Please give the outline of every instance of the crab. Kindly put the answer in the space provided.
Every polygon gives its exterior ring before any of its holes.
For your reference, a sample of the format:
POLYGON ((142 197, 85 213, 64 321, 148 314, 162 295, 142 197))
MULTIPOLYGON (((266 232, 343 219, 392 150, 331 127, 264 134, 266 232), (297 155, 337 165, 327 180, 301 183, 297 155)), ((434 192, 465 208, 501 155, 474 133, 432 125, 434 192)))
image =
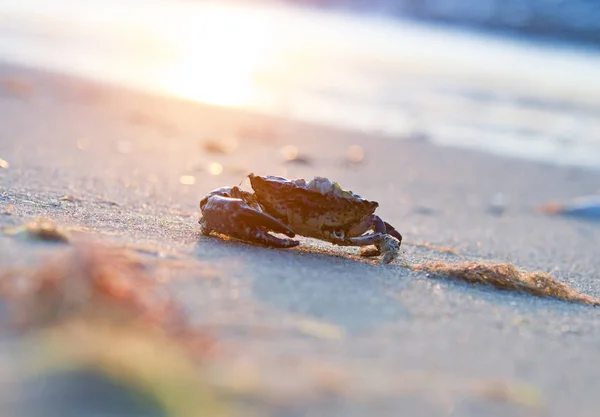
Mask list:
POLYGON ((383 263, 389 263, 398 256, 402 236, 395 228, 373 213, 380 204, 362 198, 351 191, 343 190, 339 184, 323 177, 316 177, 308 182, 303 179, 290 179, 274 176, 260 176, 250 173, 248 177, 254 193, 242 190, 239 186, 218 188, 208 193, 200 202, 201 217, 199 221, 202 233, 207 236, 215 233, 248 242, 276 248, 290 248, 299 245, 299 241, 292 239, 297 235, 321 240, 342 246, 359 246, 361 256, 380 256, 383 263), (269 232, 287 235, 288 238, 279 237, 269 232))

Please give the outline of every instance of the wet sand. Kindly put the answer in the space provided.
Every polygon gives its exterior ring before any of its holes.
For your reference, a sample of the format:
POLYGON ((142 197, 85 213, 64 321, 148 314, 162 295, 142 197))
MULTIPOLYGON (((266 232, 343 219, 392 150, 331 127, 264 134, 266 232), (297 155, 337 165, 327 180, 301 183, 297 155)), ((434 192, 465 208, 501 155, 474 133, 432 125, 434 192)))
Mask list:
MULTIPOLYGON (((150 258, 173 259, 210 269, 218 279, 208 279, 193 267, 177 271, 163 285, 184 305, 192 321, 211 330, 230 353, 214 366, 221 372, 256 376, 252 404, 264 415, 288 416, 303 415, 448 415, 595 415, 599 403, 596 391, 600 314, 596 308, 431 278, 403 267, 402 262, 477 260, 511 262, 527 270, 544 270, 584 293, 600 297, 598 246, 600 224, 538 213, 533 208, 539 204, 598 192, 600 173, 435 146, 421 138, 387 138, 253 115, 245 112, 144 95, 52 74, 2 65, 0 101, 0 156, 10 167, 0 169, 0 226, 13 226, 42 215, 98 239, 136 248, 150 258), (277 250, 201 236, 197 226, 199 198, 215 187, 238 184, 247 173, 301 177, 326 176, 361 195, 380 202, 378 213, 404 235, 403 258, 387 266, 359 258, 357 248, 341 248, 305 238, 297 249, 277 250), (237 147, 229 154, 209 152, 207 141, 235 140, 237 147), (286 161, 280 149, 295 145, 305 161, 286 161), (348 149, 355 144, 364 149, 363 161, 348 162, 348 149), (489 207, 501 194, 502 210, 489 207), (456 253, 438 250, 435 246, 452 248, 456 253)), ((29 264, 56 250, 55 245, 25 242, 4 235, 0 239, 0 264, 4 268, 29 264)), ((29 392, 29 400, 44 398, 40 393, 29 392)), ((69 415, 62 408, 55 415, 69 415)))

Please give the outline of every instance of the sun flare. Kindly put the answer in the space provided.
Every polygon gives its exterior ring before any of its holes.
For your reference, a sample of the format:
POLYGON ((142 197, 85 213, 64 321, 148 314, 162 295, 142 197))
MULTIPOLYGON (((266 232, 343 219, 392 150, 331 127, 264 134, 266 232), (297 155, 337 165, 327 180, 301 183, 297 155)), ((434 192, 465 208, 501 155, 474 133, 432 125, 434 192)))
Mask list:
POLYGON ((269 47, 268 29, 258 14, 245 10, 229 9, 224 6, 188 15, 184 21, 178 21, 169 26, 168 30, 174 49, 174 58, 162 76, 162 86, 173 94, 209 104, 232 106, 244 106, 252 103, 258 93, 255 76, 268 59, 269 47))

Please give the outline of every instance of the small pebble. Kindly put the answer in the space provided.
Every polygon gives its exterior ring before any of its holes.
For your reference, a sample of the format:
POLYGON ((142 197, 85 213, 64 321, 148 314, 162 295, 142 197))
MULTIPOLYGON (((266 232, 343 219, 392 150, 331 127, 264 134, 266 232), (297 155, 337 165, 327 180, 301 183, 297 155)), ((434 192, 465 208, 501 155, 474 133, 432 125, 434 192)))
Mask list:
POLYGON ((311 161, 309 157, 300 154, 298 148, 292 145, 288 145, 281 149, 280 152, 287 163, 295 163, 299 164, 310 165, 311 161))
POLYGON ((498 216, 502 215, 506 211, 507 203, 507 199, 504 193, 499 192, 494 194, 489 203, 488 210, 491 214, 498 216))
POLYGON ((209 140, 202 143, 204 149, 209 152, 214 153, 228 154, 232 153, 236 150, 238 146, 238 140, 231 138, 230 139, 214 140, 209 140))
POLYGON ((66 195, 64 196, 59 198, 58 200, 60 201, 77 202, 81 202, 82 200, 73 196, 74 195, 66 195))
POLYGON ((434 215, 436 214, 436 210, 430 207, 418 205, 413 210, 416 214, 425 215, 434 215))
POLYGON ((0 158, 0 168, 7 169, 11 166, 10 165, 6 160, 0 158))
POLYGON ((289 161, 297 158, 299 154, 298 148, 292 145, 288 145, 279 150, 285 160, 289 161))

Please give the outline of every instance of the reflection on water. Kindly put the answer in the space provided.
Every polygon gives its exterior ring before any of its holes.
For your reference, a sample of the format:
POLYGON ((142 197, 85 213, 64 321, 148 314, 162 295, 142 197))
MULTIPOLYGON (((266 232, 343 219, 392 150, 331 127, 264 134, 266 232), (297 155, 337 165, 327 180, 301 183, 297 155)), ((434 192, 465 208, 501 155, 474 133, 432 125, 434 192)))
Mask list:
POLYGON ((275 6, 237 5, 221 2, 178 2, 163 0, 90 0, 72 3, 66 0, 4 0, 0 7, 0 57, 10 61, 62 71, 213 104, 233 106, 335 126, 389 134, 396 137, 423 136, 443 145, 471 147, 505 154, 589 166, 600 165, 600 122, 596 116, 600 108, 600 56, 580 51, 529 46, 513 40, 500 40, 399 22, 275 6))

